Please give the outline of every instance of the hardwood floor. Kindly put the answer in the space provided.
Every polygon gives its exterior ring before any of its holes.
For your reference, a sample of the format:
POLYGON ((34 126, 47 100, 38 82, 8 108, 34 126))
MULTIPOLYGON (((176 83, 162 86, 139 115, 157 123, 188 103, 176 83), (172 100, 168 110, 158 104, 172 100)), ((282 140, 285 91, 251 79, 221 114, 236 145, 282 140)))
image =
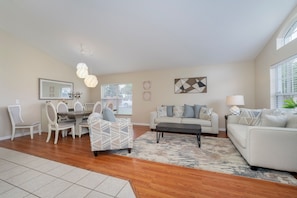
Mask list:
MULTIPOLYGON (((99 153, 99 157, 94 157, 90 149, 89 135, 84 135, 74 140, 69 136, 64 138, 60 137, 57 145, 53 145, 53 135, 50 143, 45 143, 47 133, 42 133, 41 137, 36 134, 32 140, 27 136, 17 138, 13 141, 8 140, 0 141, 0 146, 56 161, 108 175, 126 179, 130 181, 137 197, 145 198, 158 197, 166 198, 175 197, 229 197, 268 197, 272 198, 287 197, 297 197, 297 186, 293 186, 236 176, 176 166, 157 163, 110 154, 107 152, 99 153)), ((135 136, 136 137, 149 130, 148 127, 140 126, 134 126, 135 136)), ((220 133, 219 137, 225 137, 225 133, 220 133)))

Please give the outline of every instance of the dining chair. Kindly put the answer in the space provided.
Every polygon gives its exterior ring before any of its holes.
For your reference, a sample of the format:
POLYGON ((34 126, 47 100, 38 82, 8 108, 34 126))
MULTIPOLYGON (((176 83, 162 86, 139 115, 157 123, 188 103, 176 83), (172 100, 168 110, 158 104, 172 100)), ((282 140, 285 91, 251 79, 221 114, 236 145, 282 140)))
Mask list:
POLYGON ((28 129, 30 130, 30 134, 32 140, 33 138, 34 127, 35 128, 39 129, 38 130, 39 135, 41 135, 41 126, 40 122, 24 122, 21 112, 21 106, 19 105, 9 105, 8 108, 8 110, 11 122, 12 128, 12 133, 11 140, 15 139, 14 138, 16 129, 28 129))
MULTIPOLYGON (((78 135, 80 138, 83 131, 84 127, 85 128, 89 129, 89 125, 87 121, 88 120, 84 120, 80 123, 79 124, 79 133, 78 135)), ((94 103, 93 106, 93 111, 91 112, 96 113, 102 114, 102 106, 100 101, 97 101, 94 106, 94 103)))
POLYGON ((54 129, 55 132, 55 135, 54 144, 57 144, 58 141, 59 131, 62 131, 62 135, 63 135, 63 131, 70 129, 71 129, 72 134, 72 138, 75 139, 75 130, 74 123, 72 122, 64 122, 58 123, 57 120, 58 118, 56 110, 54 105, 50 102, 46 103, 46 114, 48 121, 48 134, 46 142, 50 142, 49 141, 51 137, 51 133, 54 129))
POLYGON ((84 111, 84 108, 81 102, 77 101, 74 103, 74 109, 75 113, 77 111, 84 111))
MULTIPOLYGON (((64 113, 69 111, 68 108, 67 104, 63 102, 58 102, 57 107, 57 113, 64 113)), ((71 117, 67 116, 58 116, 58 122, 75 122, 75 119, 71 117)))
POLYGON ((93 109, 94 110, 91 112, 96 113, 102 114, 102 103, 99 101, 97 101, 94 106, 93 109))

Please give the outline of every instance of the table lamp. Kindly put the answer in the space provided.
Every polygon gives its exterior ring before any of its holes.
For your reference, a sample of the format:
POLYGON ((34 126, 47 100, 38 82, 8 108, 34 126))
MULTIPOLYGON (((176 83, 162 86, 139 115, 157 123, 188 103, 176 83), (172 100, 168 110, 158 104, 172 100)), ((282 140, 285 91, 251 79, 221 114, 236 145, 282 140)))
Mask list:
POLYGON ((226 99, 226 103, 228 106, 232 106, 229 110, 231 114, 235 115, 239 115, 240 114, 240 110, 238 106, 237 108, 237 105, 244 105, 244 99, 243 95, 234 95, 230 96, 227 96, 226 99))

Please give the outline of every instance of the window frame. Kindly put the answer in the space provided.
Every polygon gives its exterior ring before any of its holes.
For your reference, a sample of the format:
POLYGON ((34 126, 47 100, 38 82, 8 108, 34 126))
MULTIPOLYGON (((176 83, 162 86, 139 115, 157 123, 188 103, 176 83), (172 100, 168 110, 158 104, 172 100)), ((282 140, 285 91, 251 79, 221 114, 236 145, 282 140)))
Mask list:
POLYGON ((101 102, 103 107, 105 107, 108 102, 112 102, 114 107, 114 109, 113 110, 116 115, 122 115, 131 116, 133 112, 132 103, 133 105, 133 84, 131 83, 109 83, 105 84, 102 84, 100 88, 101 98, 101 102), (107 86, 112 87, 116 86, 116 92, 114 96, 107 97, 106 98, 104 92, 107 90, 104 90, 107 86), (131 86, 130 94, 126 94, 121 93, 121 89, 125 86, 131 86), (129 101, 130 101, 127 106, 124 106, 123 103, 128 100, 125 100, 127 97, 129 101))
POLYGON ((270 72, 270 93, 271 97, 270 106, 272 109, 277 108, 282 108, 283 104, 284 104, 284 100, 291 98, 293 98, 296 102, 297 98, 297 54, 283 61, 272 66, 271 65, 270 72))
POLYGON ((283 47, 290 43, 296 39, 297 39, 297 15, 293 17, 292 17, 291 21, 284 27, 276 40, 276 49, 278 50, 283 47))

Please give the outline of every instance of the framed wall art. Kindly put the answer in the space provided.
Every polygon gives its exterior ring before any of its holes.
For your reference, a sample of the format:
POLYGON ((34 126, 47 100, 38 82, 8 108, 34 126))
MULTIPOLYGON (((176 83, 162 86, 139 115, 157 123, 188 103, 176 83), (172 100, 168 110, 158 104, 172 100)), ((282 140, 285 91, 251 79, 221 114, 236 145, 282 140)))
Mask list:
POLYGON ((179 78, 174 80, 174 90, 176 94, 189 93, 207 93, 207 77, 196 77, 192 78, 179 78))

